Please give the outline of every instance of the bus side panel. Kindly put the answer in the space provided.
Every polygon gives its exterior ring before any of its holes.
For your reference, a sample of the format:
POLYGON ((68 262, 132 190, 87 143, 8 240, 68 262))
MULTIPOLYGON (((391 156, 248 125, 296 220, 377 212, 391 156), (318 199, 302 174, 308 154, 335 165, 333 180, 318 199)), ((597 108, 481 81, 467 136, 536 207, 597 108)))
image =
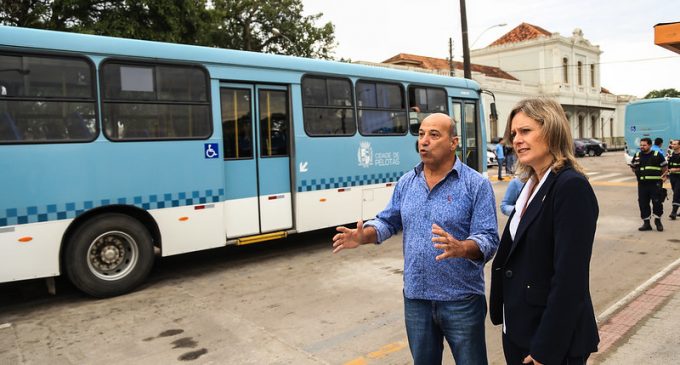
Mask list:
POLYGON ((338 189, 326 189, 300 193, 297 196, 298 208, 297 231, 302 232, 352 222, 356 222, 361 216, 361 209, 362 187, 349 188, 343 192, 339 192, 338 189))
MULTIPOLYGON (((204 144, 220 142, 216 140, 139 142, 111 143, 102 136, 94 142, 88 143, 5 146, 3 151, 8 154, 2 160, 12 165, 0 166, 5 172, 4 194, 0 203, 1 212, 12 211, 23 218, 0 217, 7 221, 7 226, 25 229, 26 224, 48 222, 67 222, 91 209, 117 205, 134 206, 152 213, 160 228, 163 253, 170 254, 205 249, 225 244, 223 220, 224 179, 221 166, 222 159, 204 159, 204 144), (213 203, 214 209, 205 209, 213 203)), ((58 262, 60 235, 52 237, 54 262, 58 262)))
POLYGON ((385 208, 387 203, 390 199, 394 190, 395 183, 393 184, 383 184, 364 187, 362 197, 362 219, 366 220, 374 218, 377 214, 385 208))
POLYGON ((229 238, 233 238, 257 234, 259 233, 259 215, 256 202, 258 197, 247 197, 249 198, 229 199, 224 202, 224 221, 223 225, 225 230, 224 234, 229 238))
POLYGON ((55 276, 59 275, 59 260, 60 242, 54 240, 54 237, 62 237, 72 219, 49 222, 43 222, 19 225, 12 227, 0 227, 0 247, 2 247, 2 254, 0 258, 0 282, 5 282, 55 276))
POLYGON ((224 246, 226 242, 223 230, 214 228, 223 226, 223 202, 197 205, 153 210, 149 212, 158 224, 163 242, 162 256, 167 256, 216 247, 224 246))
POLYGON ((395 136, 362 136, 358 134, 350 137, 310 137, 301 132, 302 126, 296 126, 296 161, 298 167, 296 171, 296 188, 297 193, 296 206, 297 228, 300 232, 354 222, 361 218, 373 217, 387 205, 394 186, 400 177, 415 166, 419 161, 419 157, 415 150, 416 137, 411 135, 395 136))

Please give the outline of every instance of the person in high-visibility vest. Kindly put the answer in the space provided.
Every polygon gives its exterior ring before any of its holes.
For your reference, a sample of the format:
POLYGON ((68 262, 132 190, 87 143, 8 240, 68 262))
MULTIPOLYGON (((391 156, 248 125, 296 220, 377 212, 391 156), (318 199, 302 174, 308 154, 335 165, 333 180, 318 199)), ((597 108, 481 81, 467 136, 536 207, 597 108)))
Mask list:
POLYGON ((655 225, 658 231, 663 231, 663 226, 660 219, 663 213, 663 208, 662 185, 665 180, 667 171, 667 161, 660 152, 651 150, 652 142, 650 138, 642 138, 640 141, 640 150, 635 155, 631 163, 631 166, 636 175, 638 184, 638 201, 643 225, 639 227, 639 231, 647 231, 652 230, 650 220, 653 212, 655 225), (652 208, 650 211, 650 200, 652 204, 652 208))
POLYGON ((670 215, 670 219, 675 220, 678 214, 678 210, 680 206, 680 140, 676 139, 671 142, 672 153, 669 157, 668 163, 670 180, 673 193, 672 207, 672 211, 670 215))

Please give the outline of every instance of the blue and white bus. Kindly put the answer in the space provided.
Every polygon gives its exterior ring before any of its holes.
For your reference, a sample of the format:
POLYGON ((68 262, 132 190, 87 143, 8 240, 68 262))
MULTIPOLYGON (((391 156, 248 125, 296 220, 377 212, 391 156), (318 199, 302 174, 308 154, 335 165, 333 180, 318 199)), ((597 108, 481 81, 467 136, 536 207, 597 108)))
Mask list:
POLYGON ((634 155, 639 149, 639 144, 641 139, 646 137, 654 141, 658 136, 664 140, 664 151, 671 139, 680 139, 680 98, 666 98, 648 99, 640 100, 630 103, 626 106, 625 117, 625 129, 624 133, 626 146, 625 157, 627 163, 630 163, 634 155))
POLYGON ((53 277, 65 273, 80 290, 99 298, 126 293, 145 280, 156 255, 168 256, 234 244, 247 244, 370 218, 385 206, 399 177, 420 161, 415 148, 420 120, 431 112, 444 112, 456 118, 461 142, 458 154, 469 165, 486 175, 485 135, 479 85, 471 80, 346 63, 184 45, 0 26, 0 282, 53 277))

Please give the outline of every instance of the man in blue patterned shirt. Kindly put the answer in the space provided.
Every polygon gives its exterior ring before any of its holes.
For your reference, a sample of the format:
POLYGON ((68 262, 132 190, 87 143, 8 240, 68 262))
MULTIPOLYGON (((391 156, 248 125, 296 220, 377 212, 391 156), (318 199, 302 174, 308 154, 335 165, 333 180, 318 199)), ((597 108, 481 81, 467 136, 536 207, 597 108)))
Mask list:
POLYGON ((419 130, 418 147, 422 162, 399 179, 388 206, 373 220, 363 223, 360 219, 355 230, 338 226, 338 233, 333 238, 334 253, 368 243, 381 243, 403 228, 404 261, 404 300, 406 328, 410 349, 416 365, 441 363, 444 337, 450 344, 456 364, 487 364, 484 328, 484 321, 487 309, 484 291, 484 266, 494 255, 499 243, 494 195, 490 182, 456 158, 455 151, 458 144, 455 123, 447 114, 436 113, 424 119, 419 130))

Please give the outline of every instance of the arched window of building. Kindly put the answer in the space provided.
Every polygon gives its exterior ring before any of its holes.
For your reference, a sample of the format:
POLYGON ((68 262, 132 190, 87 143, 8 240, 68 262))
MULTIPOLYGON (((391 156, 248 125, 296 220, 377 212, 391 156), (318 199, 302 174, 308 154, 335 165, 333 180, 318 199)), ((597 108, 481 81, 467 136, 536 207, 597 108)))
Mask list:
POLYGON ((595 82, 595 66, 596 65, 592 64, 590 66, 590 71, 591 87, 593 87, 594 88, 596 83, 595 82))
POLYGON ((582 72, 583 65, 581 61, 578 61, 577 66, 577 81, 579 86, 583 85, 582 78, 583 73, 582 72))
POLYGON ((591 138, 597 138, 597 117, 593 115, 591 117, 591 138))
POLYGON ((565 84, 569 82, 568 73, 568 60, 565 56, 562 61, 563 71, 563 81, 565 84))

